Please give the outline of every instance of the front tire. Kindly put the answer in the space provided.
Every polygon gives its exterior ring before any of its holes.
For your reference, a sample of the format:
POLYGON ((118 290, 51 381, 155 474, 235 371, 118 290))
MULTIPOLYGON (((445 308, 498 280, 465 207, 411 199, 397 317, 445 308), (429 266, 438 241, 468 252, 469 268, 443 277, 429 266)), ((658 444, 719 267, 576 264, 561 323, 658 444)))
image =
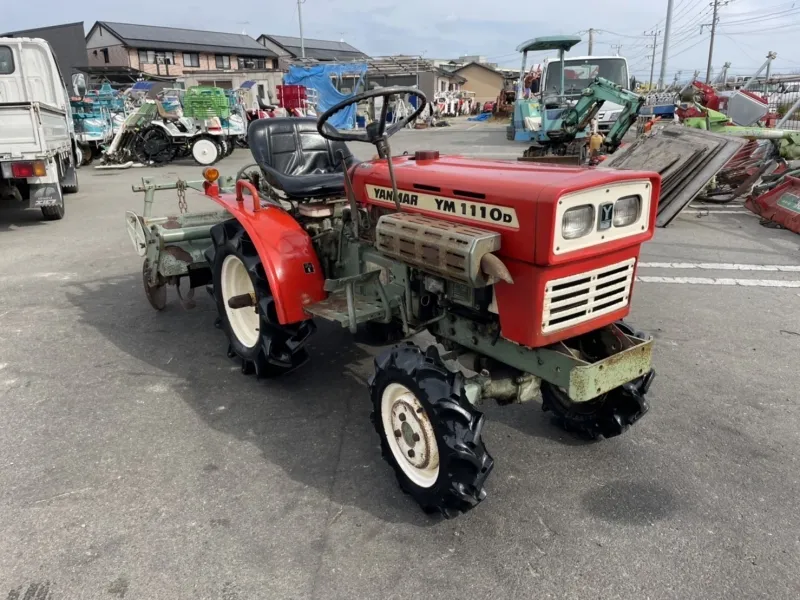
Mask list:
POLYGON ((211 227, 212 247, 204 253, 212 271, 212 294, 216 301, 219 317, 219 325, 229 339, 228 357, 240 359, 243 373, 248 374, 254 373, 258 378, 276 376, 296 369, 309 359, 305 344, 316 328, 311 320, 289 325, 281 325, 278 319, 273 296, 260 259, 254 245, 240 223, 235 218, 211 227), (255 306, 233 309, 228 304, 229 299, 243 294, 255 294, 255 306))
POLYGON ((375 359, 375 372, 369 383, 374 412, 372 417, 375 428, 380 437, 383 457, 393 467, 401 489, 413 497, 426 513, 441 513, 446 518, 455 517, 476 507, 487 496, 483 486, 493 467, 493 460, 484 446, 481 435, 484 420, 482 414, 472 407, 465 395, 462 375, 447 370, 433 345, 424 353, 415 345, 406 343, 385 351, 375 359))
MULTIPOLYGON (((649 409, 646 394, 655 375, 655 371, 651 368, 649 372, 588 402, 572 402, 566 391, 547 382, 541 382, 542 410, 552 412, 558 422, 566 431, 575 433, 587 439, 610 438, 620 435, 647 413, 649 409)), ((646 340, 647 335, 634 329, 621 320, 614 324, 628 335, 646 340)), ((595 348, 591 354, 598 353, 594 358, 603 358, 603 348, 595 348)))

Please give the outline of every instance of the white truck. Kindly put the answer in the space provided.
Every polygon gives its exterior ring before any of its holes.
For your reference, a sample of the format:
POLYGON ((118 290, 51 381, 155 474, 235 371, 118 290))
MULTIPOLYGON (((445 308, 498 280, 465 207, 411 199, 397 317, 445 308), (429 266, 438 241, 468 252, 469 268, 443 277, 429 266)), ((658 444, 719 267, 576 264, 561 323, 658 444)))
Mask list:
POLYGON ((70 104, 66 88, 51 48, 45 40, 36 38, 0 38, 0 202, 8 200, 28 208, 40 208, 45 220, 58 220, 64 217, 64 193, 77 193, 76 149, 70 104))
MULTIPOLYGON (((600 76, 626 89, 630 89, 629 73, 627 60, 623 57, 617 56, 579 56, 577 57, 565 57, 566 68, 564 82, 565 94, 570 101, 576 101, 583 90, 588 87, 595 77, 600 76)), ((545 62, 541 90, 544 97, 559 93, 561 76, 561 65, 559 59, 547 59, 545 62)), ((608 131, 621 113, 623 107, 613 103, 605 102, 599 111, 597 117, 599 131, 604 132, 608 131)))

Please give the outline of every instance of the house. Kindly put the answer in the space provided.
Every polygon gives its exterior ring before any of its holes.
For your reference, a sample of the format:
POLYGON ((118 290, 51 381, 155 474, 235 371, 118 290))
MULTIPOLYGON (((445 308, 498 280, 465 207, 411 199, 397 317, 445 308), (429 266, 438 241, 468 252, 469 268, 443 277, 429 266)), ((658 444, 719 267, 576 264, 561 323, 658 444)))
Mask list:
POLYGON ((301 45, 301 38, 288 36, 280 36, 263 34, 256 40, 266 48, 277 54, 280 58, 282 68, 292 62, 303 58, 311 60, 329 62, 343 62, 365 60, 367 55, 350 45, 342 41, 341 42, 304 38, 301 45))
POLYGON ((463 66, 454 70, 454 74, 464 77, 467 81, 462 86, 463 90, 471 91, 475 93, 475 99, 481 103, 489 101, 495 101, 500 93, 504 88, 504 84, 505 78, 503 74, 488 66, 477 62, 471 62, 463 66))
POLYGON ((187 87, 198 85, 212 85, 228 89, 238 88, 246 81, 255 81, 258 96, 275 101, 275 85, 281 84, 281 74, 278 70, 278 55, 247 35, 156 26, 97 21, 86 36, 86 45, 90 67, 125 67, 152 75, 175 77, 177 83, 187 87))
POLYGON ((87 58, 87 52, 84 37, 84 22, 71 23, 5 33, 0 33, 0 37, 19 37, 40 38, 46 40, 52 49, 66 86, 70 86, 72 76, 80 72, 80 67, 86 66, 87 58))

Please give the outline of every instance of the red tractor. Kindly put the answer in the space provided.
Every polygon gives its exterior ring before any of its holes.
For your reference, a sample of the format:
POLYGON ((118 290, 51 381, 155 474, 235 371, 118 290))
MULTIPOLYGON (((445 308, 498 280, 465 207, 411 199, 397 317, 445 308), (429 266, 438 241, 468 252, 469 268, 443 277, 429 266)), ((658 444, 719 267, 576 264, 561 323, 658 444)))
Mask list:
POLYGON ((476 405, 488 397, 503 403, 537 400, 567 429, 592 438, 620 435, 649 410, 645 395, 655 375, 651 365, 652 340, 621 321, 629 313, 640 246, 653 236, 660 185, 658 174, 440 156, 435 150, 392 158, 388 139, 422 111, 427 99, 415 88, 382 88, 353 96, 314 119, 264 119, 251 124, 248 142, 258 166, 240 173, 235 181, 221 179, 215 169, 206 169, 203 183, 178 182, 179 192, 188 186, 204 190, 224 211, 155 218, 148 215, 155 190, 170 187, 145 180, 145 216, 127 214, 131 236, 144 261, 144 284, 153 307, 164 307, 166 287, 188 276, 190 288, 208 285, 219 310, 218 324, 229 339, 229 356, 241 361, 243 371, 267 378, 295 370, 308 359, 307 343, 315 330, 314 318, 335 321, 355 333, 365 329, 382 344, 393 344, 376 358, 369 384, 374 426, 401 487, 427 511, 451 517, 474 507, 486 497, 484 484, 494 465, 482 438, 484 419, 476 405), (383 115, 364 130, 340 131, 327 124, 331 116, 343 107, 378 96, 383 97, 383 115), (393 95, 416 95, 416 112, 387 127, 386 111, 393 95), (377 147, 378 159, 358 163, 344 142, 370 142, 377 147), (438 342, 424 350, 406 339, 426 330, 438 342))

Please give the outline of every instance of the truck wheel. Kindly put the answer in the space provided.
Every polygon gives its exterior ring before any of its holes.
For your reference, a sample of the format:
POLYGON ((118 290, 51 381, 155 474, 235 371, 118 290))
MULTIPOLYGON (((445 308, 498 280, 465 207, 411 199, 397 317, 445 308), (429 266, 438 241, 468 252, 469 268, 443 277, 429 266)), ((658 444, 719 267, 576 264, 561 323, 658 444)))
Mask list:
POLYGON ((466 398, 461 374, 449 371, 442 362, 435 347, 430 347, 424 354, 416 345, 405 343, 385 351, 375 359, 375 374, 370 378, 369 385, 373 408, 372 421, 381 440, 382 455, 394 470, 401 489, 413 497, 426 513, 441 513, 446 518, 454 517, 475 507, 487 496, 483 484, 493 468, 493 462, 480 437, 484 421, 482 414, 474 409, 466 398))
POLYGON ((59 220, 63 218, 65 214, 65 208, 63 199, 61 205, 42 207, 41 208, 44 220, 59 220))
POLYGON ((87 144, 80 144, 76 147, 78 148, 79 156, 75 158, 77 165, 82 166, 87 166, 92 162, 93 158, 93 150, 91 146, 87 144))
POLYGON ((235 218, 211 227, 212 246, 204 253, 212 271, 212 294, 216 301, 219 317, 219 323, 229 340, 228 357, 240 359, 243 373, 248 374, 255 373, 258 378, 276 376, 295 369, 307 361, 308 354, 304 344, 316 328, 311 320, 285 326, 279 323, 273 297, 260 259, 254 246, 240 223, 235 218), (232 309, 228 303, 231 298, 240 297, 253 293, 256 304, 232 309))
MULTIPOLYGON (((546 382, 541 383, 542 401, 542 409, 553 413, 557 421, 565 430, 593 440, 600 437, 611 438, 621 434, 648 412, 649 407, 645 395, 656 373, 652 368, 649 372, 636 379, 610 391, 590 401, 577 403, 572 401, 565 390, 546 382)), ((636 331, 624 322, 620 321, 615 324, 629 335, 642 338, 647 334, 636 331)))

